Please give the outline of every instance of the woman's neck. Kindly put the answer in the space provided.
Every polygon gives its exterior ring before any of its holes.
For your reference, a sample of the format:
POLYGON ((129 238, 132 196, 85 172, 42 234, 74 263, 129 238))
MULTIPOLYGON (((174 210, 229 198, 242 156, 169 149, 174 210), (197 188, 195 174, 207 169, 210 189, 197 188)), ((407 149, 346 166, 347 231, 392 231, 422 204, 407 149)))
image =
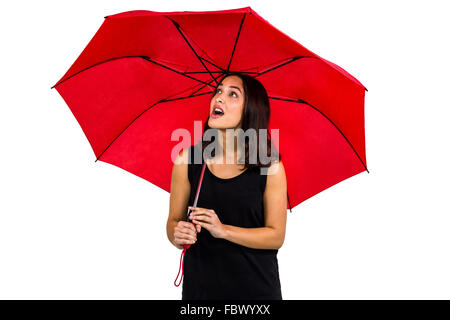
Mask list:
POLYGON ((238 159, 241 154, 243 150, 238 146, 238 141, 237 136, 234 129, 218 129, 219 133, 218 146, 222 152, 222 156, 217 158, 218 163, 238 164, 238 159))

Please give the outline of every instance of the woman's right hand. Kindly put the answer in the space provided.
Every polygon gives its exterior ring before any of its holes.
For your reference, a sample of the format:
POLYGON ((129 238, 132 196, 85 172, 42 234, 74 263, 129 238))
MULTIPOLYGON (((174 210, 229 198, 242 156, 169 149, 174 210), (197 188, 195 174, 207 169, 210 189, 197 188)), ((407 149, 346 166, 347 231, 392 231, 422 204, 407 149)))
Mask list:
POLYGON ((193 223, 185 221, 179 221, 174 229, 174 240, 175 244, 179 246, 180 248, 184 245, 188 244, 192 244, 196 242, 197 238, 197 231, 200 232, 199 224, 195 226, 193 223))

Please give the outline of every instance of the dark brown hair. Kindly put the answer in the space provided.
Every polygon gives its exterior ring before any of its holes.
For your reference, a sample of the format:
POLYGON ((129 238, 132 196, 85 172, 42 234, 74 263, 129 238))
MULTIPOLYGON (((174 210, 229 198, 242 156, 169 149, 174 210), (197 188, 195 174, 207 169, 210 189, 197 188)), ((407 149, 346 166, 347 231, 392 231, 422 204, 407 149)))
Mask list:
MULTIPOLYGON (((276 149, 271 140, 270 132, 268 130, 268 126, 270 118, 270 105, 268 95, 263 85, 256 79, 246 74, 238 72, 230 72, 223 76, 218 83, 219 86, 226 77, 233 76, 237 76, 242 80, 244 92, 244 106, 242 116, 241 128, 245 132, 249 129, 255 129, 257 134, 256 147, 255 145, 257 163, 250 163, 249 158, 249 139, 245 139, 245 165, 243 169, 252 169, 264 167, 266 168, 270 166, 276 158, 281 161, 281 156, 276 149), (261 162, 259 145, 260 141, 259 132, 260 129, 267 129, 267 145, 265 153, 270 159, 268 163, 261 162)), ((202 139, 202 153, 209 144, 214 142, 202 139)), ((213 130, 215 129, 208 126, 209 115, 204 124, 204 133, 209 129, 213 130)), ((217 85, 212 94, 211 99, 217 94, 217 85)), ((215 157, 214 150, 212 156, 215 157)))

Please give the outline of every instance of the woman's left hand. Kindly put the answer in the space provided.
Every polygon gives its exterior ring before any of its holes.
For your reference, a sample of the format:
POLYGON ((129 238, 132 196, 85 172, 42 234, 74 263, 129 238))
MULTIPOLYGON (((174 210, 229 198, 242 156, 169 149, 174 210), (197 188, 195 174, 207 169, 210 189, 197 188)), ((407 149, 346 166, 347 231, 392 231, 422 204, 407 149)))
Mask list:
POLYGON ((209 231, 212 236, 216 238, 224 238, 225 234, 225 229, 223 224, 222 224, 214 210, 207 209, 198 207, 194 207, 188 206, 192 211, 190 215, 190 219, 191 219, 193 223, 198 224, 202 227, 209 231))

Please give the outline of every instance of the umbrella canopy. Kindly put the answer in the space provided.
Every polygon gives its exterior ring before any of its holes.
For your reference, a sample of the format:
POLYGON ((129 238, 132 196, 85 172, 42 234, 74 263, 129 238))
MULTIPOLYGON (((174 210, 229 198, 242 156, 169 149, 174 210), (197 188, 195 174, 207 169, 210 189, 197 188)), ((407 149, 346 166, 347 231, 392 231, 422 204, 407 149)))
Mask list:
POLYGON ((264 85, 270 98, 271 114, 269 129, 279 129, 279 142, 276 146, 282 156, 287 179, 288 195, 288 207, 292 208, 307 199, 347 178, 367 170, 364 129, 364 100, 366 88, 354 77, 335 64, 320 57, 275 28, 249 7, 228 10, 199 12, 188 11, 172 12, 158 12, 138 10, 107 16, 97 32, 64 76, 53 86, 64 99, 84 132, 98 160, 117 166, 142 178, 169 192, 173 164, 171 154, 180 141, 171 141, 172 134, 176 129, 186 128, 193 139, 184 143, 183 148, 196 143, 201 137, 194 137, 194 121, 207 121, 213 89, 218 83, 218 79, 229 72, 238 71, 255 77, 264 85))

